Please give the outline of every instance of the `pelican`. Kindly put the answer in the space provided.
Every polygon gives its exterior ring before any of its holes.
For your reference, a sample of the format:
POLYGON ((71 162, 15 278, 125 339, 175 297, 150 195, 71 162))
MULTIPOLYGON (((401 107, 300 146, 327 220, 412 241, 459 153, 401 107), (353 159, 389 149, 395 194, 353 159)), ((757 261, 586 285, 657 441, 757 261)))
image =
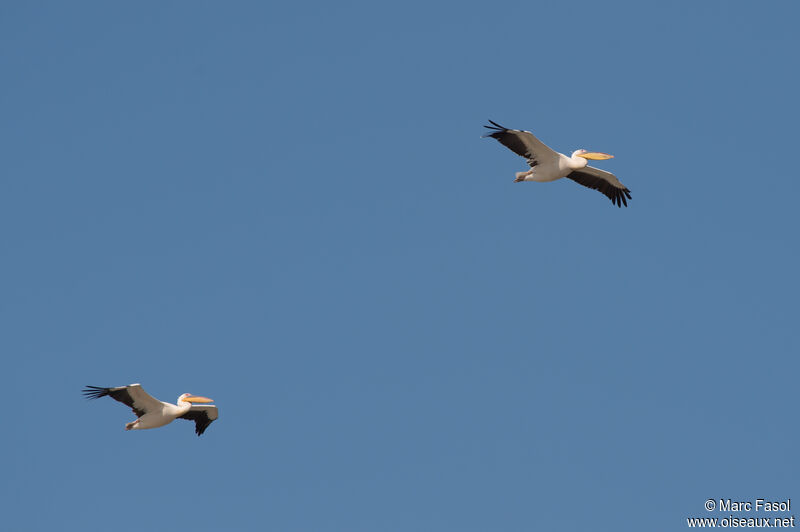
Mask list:
POLYGON ((126 424, 125 430, 136 430, 156 428, 166 425, 178 418, 191 420, 195 421, 195 431, 199 437, 204 432, 211 422, 217 419, 218 415, 217 407, 213 405, 196 405, 192 403, 213 403, 212 399, 187 393, 180 395, 177 400, 177 405, 160 401, 151 396, 138 384, 132 384, 127 386, 108 388, 92 386, 88 386, 81 392, 89 399, 95 399, 108 396, 132 408, 137 419, 126 424))
POLYGON ((612 203, 620 207, 627 204, 626 198, 631 199, 630 190, 626 187, 611 173, 589 166, 587 160, 605 160, 613 158, 613 155, 597 152, 590 152, 584 149, 575 150, 570 157, 553 150, 540 141, 530 131, 510 130, 490 120, 491 125, 483 126, 493 131, 482 137, 492 137, 515 153, 527 159, 530 170, 523 172, 517 172, 515 182, 528 181, 547 182, 566 177, 575 181, 582 185, 599 191, 611 199, 612 203))

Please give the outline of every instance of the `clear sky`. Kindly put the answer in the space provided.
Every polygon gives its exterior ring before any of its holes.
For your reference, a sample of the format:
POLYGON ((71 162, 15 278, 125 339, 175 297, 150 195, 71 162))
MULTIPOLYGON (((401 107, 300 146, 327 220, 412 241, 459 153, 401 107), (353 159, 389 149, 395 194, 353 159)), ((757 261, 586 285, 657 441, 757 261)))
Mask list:
POLYGON ((0 6, 2 295, 0 301, 3 361, 2 502, 5 530, 380 531, 683 530, 688 516, 706 516, 705 499, 800 498, 798 475, 798 165, 798 6, 797 2, 296 2, 5 2, 0 6), (531 130, 557 151, 588 148, 617 156, 594 164, 615 173, 634 195, 627 210, 572 182, 513 184, 525 162, 491 139, 479 138, 489 117, 509 127, 531 130), (163 401, 188 392, 215 398, 221 416, 200 439, 182 419, 159 430, 125 432, 131 411, 110 399, 88 402, 79 393, 84 385, 117 386, 137 382, 163 401))

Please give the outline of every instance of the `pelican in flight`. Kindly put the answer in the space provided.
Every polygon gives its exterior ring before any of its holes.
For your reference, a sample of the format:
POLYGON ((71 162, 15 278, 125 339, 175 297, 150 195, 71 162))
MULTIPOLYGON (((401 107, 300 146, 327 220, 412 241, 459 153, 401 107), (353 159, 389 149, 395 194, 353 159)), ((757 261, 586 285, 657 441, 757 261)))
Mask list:
POLYGON ((626 187, 611 173, 589 166, 587 160, 604 160, 613 158, 613 155, 597 152, 589 152, 584 149, 575 150, 570 157, 552 150, 528 131, 508 129, 490 120, 491 125, 483 126, 493 131, 483 136, 493 138, 517 154, 527 159, 530 170, 523 172, 517 172, 515 182, 528 181, 547 182, 566 177, 575 181, 582 185, 599 191, 611 199, 612 203, 620 207, 624 204, 627 208, 627 199, 631 199, 630 190, 626 187))
POLYGON ((95 399, 108 396, 130 407, 136 416, 136 420, 126 424, 125 430, 135 430, 157 428, 168 424, 178 418, 191 420, 195 421, 195 431, 199 437, 212 422, 217 419, 218 415, 217 407, 209 404, 197 405, 192 403, 213 403, 212 399, 185 393, 179 396, 177 400, 177 405, 160 401, 151 396, 138 384, 132 384, 127 386, 108 388, 88 386, 81 392, 89 399, 95 399))

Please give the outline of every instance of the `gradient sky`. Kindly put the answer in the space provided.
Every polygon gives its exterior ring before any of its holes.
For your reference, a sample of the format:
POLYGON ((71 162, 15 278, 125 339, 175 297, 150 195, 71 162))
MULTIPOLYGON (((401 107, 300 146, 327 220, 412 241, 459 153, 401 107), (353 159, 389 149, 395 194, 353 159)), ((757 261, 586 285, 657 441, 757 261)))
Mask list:
POLYGON ((798 4, 794 2, 303 2, 6 2, 0 5, 1 136, 0 229, 2 244, 3 467, 0 483, 6 530, 378 531, 683 530, 688 516, 713 516, 702 508, 706 498, 800 498, 798 475, 798 194, 798 4), (482 133, 487 119, 532 131, 557 151, 587 148, 616 155, 595 165, 616 173, 634 195, 627 210, 572 182, 513 184, 525 162, 482 133), (88 402, 79 393, 84 385, 117 386, 137 382, 163 401, 189 391, 216 399, 221 416, 200 439, 182 419, 160 430, 125 432, 131 411, 110 399, 88 402))

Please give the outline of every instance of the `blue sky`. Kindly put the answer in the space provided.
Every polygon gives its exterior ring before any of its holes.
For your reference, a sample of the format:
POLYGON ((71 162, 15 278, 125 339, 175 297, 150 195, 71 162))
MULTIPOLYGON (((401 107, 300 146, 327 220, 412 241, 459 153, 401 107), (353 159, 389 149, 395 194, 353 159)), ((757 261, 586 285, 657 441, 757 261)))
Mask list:
POLYGON ((797 357, 797 157, 799 9, 794 2, 575 2, 233 3, 8 2, 0 6, 2 186, 0 197, 2 351, 5 355, 2 499, 9 530, 260 530, 293 531, 678 530, 711 498, 798 498, 797 357), (491 139, 480 139, 486 119, 532 131, 559 152, 585 147, 617 156, 597 165, 615 173, 633 193, 627 210, 572 182, 513 184, 524 162, 491 139), (123 431, 133 414, 112 400, 86 402, 79 393, 83 385, 116 386, 136 382, 164 401, 189 391, 216 399, 221 417, 198 439, 187 421, 152 431, 123 431))

